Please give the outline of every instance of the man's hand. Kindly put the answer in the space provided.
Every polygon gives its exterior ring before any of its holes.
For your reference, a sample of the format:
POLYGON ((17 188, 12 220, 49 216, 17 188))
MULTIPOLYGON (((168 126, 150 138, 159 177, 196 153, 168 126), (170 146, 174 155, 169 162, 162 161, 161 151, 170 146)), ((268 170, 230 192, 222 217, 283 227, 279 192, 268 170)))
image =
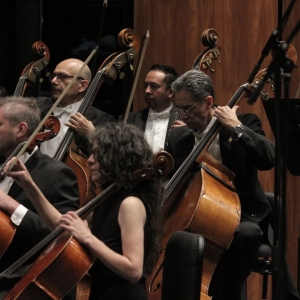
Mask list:
POLYGON ((228 106, 219 106, 214 110, 214 114, 213 114, 218 120, 221 124, 230 130, 233 131, 234 127, 242 123, 238 120, 236 112, 239 106, 234 106, 232 109, 228 106))
POLYGON ((92 123, 92 122, 86 119, 81 113, 77 112, 77 113, 71 116, 68 122, 65 123, 65 125, 69 127, 75 131, 75 132, 81 136, 88 136, 95 128, 92 123))

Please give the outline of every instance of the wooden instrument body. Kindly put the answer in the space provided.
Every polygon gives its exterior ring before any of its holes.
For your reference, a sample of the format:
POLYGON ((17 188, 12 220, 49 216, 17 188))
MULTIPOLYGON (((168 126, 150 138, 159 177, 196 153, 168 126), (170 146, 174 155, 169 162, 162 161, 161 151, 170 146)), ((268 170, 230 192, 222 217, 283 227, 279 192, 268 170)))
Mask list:
POLYGON ((39 257, 35 262, 30 271, 16 284, 14 288, 5 298, 7 300, 17 299, 21 300, 44 299, 62 299, 88 271, 94 262, 94 259, 90 253, 72 236, 66 232, 63 232, 39 257))
POLYGON ((239 223, 241 214, 241 210, 239 198, 235 190, 233 181, 234 177, 233 173, 223 165, 212 157, 207 151, 203 151, 198 158, 197 162, 201 163, 213 173, 218 179, 214 177, 203 168, 194 172, 190 172, 179 184, 173 192, 166 203, 163 207, 163 238, 159 260, 152 274, 148 277, 147 284, 149 288, 148 293, 150 300, 160 300, 161 296, 162 274, 165 247, 170 237, 174 232, 182 230, 200 234, 205 238, 204 254, 201 291, 201 299, 212 299, 208 294, 209 287, 214 271, 219 260, 224 251, 229 248, 231 242, 235 231, 239 223))
POLYGON ((1 235, 0 254, 0 258, 1 258, 3 254, 4 254, 11 242, 13 238, 16 231, 16 225, 13 224, 9 216, 4 212, 0 210, 0 227, 1 235))
POLYGON ((80 198, 80 207, 84 206, 86 203, 92 199, 94 195, 92 195, 92 187, 91 189, 92 184, 90 178, 90 173, 88 164, 86 156, 74 145, 74 147, 70 147, 66 156, 64 163, 72 169, 75 173, 77 178, 80 198))

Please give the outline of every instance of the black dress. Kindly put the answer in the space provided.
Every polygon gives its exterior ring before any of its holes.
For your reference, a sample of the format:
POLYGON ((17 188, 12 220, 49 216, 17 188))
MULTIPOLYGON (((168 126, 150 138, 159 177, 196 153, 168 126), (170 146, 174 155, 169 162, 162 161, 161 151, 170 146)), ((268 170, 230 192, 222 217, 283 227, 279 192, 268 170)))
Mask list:
MULTIPOLYGON (((107 267, 97 258, 90 271, 90 275, 93 276, 90 295, 90 300, 147 300, 146 285, 144 277, 138 283, 133 284, 115 273, 107 267)), ((120 195, 110 199, 94 211, 92 221, 92 233, 103 242, 111 249, 120 254, 122 253, 121 231, 118 222, 118 215, 120 206, 122 202, 126 197, 120 195)))

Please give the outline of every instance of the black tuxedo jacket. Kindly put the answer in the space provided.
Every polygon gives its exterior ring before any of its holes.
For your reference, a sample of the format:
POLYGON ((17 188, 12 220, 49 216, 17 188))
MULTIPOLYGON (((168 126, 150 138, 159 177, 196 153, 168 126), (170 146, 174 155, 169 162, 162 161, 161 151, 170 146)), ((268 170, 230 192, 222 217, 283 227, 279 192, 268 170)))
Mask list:
MULTIPOLYGON (((88 120, 92 122, 95 127, 100 126, 106 123, 107 122, 115 121, 115 118, 113 116, 106 113, 96 108, 91 106, 88 110, 85 116, 88 120)), ((48 98, 41 97, 36 99, 36 101, 41 111, 41 118, 42 118, 47 114, 51 107, 52 107, 53 103, 52 99, 48 98)), ((74 139, 77 146, 88 156, 89 154, 89 145, 88 140, 86 137, 82 137, 76 134, 75 135, 74 139)))
MULTIPOLYGON (((43 154, 38 149, 28 160, 25 164, 32 177, 33 180, 40 189, 49 202, 63 214, 69 211, 76 211, 79 207, 79 195, 77 181, 76 177, 73 171, 63 163, 43 154)), ((22 188, 21 188, 14 182, 11 187, 8 194, 10 196, 28 209, 28 210, 17 229, 12 242, 0 261, 0 271, 4 270, 18 259, 45 237, 50 233, 50 232, 41 220, 35 208, 22 188)), ((23 268, 21 271, 17 271, 15 277, 22 272, 23 268)))
MULTIPOLYGON (((268 170, 272 168, 274 164, 275 154, 275 148, 273 143, 267 140, 261 127, 261 123, 258 117, 253 114, 242 114, 237 116, 245 128, 240 139, 230 142, 228 140, 232 133, 227 128, 223 127, 219 134, 222 163, 235 174, 235 184, 241 203, 242 215, 259 222, 272 210, 266 198, 258 179, 258 170, 268 170)), ((194 131, 179 127, 172 130, 169 135, 169 143, 167 151, 171 153, 175 162, 175 171, 181 165, 192 150, 195 143, 194 131)))
MULTIPOLYGON (((136 112, 131 112, 128 117, 127 122, 129 124, 134 125, 138 128, 144 132, 145 130, 146 125, 149 111, 149 107, 146 108, 136 112)), ((176 114, 174 109, 172 108, 170 112, 169 122, 168 123, 167 134, 165 140, 165 145, 164 149, 167 149, 169 139, 168 137, 168 133, 172 124, 176 119, 176 114)))

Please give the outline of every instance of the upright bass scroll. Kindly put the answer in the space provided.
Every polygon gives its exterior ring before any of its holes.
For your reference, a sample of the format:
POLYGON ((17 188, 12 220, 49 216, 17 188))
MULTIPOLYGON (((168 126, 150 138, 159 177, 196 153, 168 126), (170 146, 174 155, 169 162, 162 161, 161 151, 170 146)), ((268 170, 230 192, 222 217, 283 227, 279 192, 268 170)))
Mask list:
POLYGON ((31 86, 35 84, 36 83, 36 79, 39 78, 42 70, 45 69, 48 64, 50 59, 50 55, 49 50, 45 43, 41 41, 36 41, 32 46, 32 51, 38 55, 39 56, 41 56, 41 58, 35 61, 30 63, 23 69, 21 77, 20 77, 15 90, 14 95, 15 96, 24 96, 27 86, 31 86))
POLYGON ((214 60, 216 60, 220 65, 221 63, 219 56, 221 49, 221 43, 220 38, 216 30, 211 28, 205 30, 202 35, 202 44, 208 48, 206 49, 200 54, 198 56, 195 60, 193 64, 193 69, 201 70, 205 72, 209 70, 213 73, 216 71, 211 66, 214 60))

